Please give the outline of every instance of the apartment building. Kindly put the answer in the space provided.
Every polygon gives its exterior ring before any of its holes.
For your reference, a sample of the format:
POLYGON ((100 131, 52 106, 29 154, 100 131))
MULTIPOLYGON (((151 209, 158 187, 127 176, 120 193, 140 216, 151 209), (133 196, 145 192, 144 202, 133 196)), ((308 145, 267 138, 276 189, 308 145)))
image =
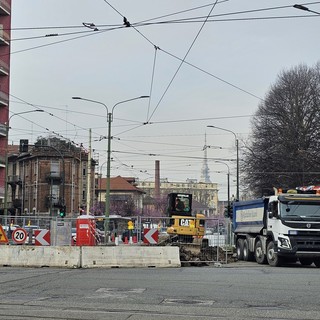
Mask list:
POLYGON ((3 211, 4 206, 6 175, 6 157, 8 136, 9 118, 9 95, 10 73, 10 40, 11 18, 11 0, 0 0, 0 204, 3 211))
POLYGON ((60 210, 65 206, 68 217, 79 215, 79 208, 92 204, 94 199, 94 174, 95 160, 88 161, 88 153, 82 148, 74 146, 69 142, 55 138, 37 141, 34 146, 29 146, 28 150, 22 150, 17 146, 10 146, 8 157, 8 211, 8 215, 21 215, 28 214, 57 216, 60 210))

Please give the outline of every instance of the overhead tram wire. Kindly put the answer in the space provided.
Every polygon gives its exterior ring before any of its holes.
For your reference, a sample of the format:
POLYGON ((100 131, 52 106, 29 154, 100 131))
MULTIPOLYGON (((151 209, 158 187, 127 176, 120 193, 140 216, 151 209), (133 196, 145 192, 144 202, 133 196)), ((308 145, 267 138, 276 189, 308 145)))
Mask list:
POLYGON ((101 30, 97 31, 92 30, 89 34, 83 35, 69 39, 62 40, 49 43, 50 44, 45 44, 23 49, 6 54, 1 54, 0 57, 14 54, 28 51, 41 48, 50 46, 67 42, 95 35, 114 30, 123 28, 123 26, 115 28, 113 28, 105 30, 101 30))
MULTIPOLYGON (((149 122, 161 103, 164 97, 168 91, 181 68, 194 45, 203 29, 206 23, 207 18, 205 20, 201 26, 193 40, 186 53, 181 61, 181 62, 173 76, 169 83, 160 99, 154 109, 147 122, 149 122)), ((216 0, 212 6, 207 17, 210 16, 210 15, 214 9, 218 1, 219 0, 216 0)))
MULTIPOLYGON (((221 78, 216 76, 211 73, 206 71, 201 68, 198 67, 193 64, 189 63, 186 61, 183 62, 186 63, 191 66, 203 72, 212 77, 216 78, 216 79, 225 83, 237 89, 254 97, 262 101, 264 101, 262 98, 255 95, 246 90, 243 89, 229 82, 224 80, 221 78)), ((110 30, 96 31, 87 35, 82 36, 55 42, 48 44, 37 46, 31 48, 20 50, 15 52, 11 52, 10 54, 23 52, 26 51, 40 48, 45 47, 51 45, 58 44, 62 42, 65 42, 70 41, 89 36, 99 33, 113 30, 111 28, 110 30)), ((164 50, 160 50, 167 54, 181 61, 182 59, 164 50)), ((147 40, 155 47, 157 46, 148 39, 147 40)), ((311 4, 320 3, 320 2, 313 2, 309 4, 311 4)), ((113 8, 106 0, 103 0, 108 4, 113 8)), ((1 56, 8 55, 6 54, 2 54, 4 55, 0 55, 1 56)), ((116 9, 115 10, 122 16, 116 9)), ((135 25, 131 25, 132 28, 135 25)), ((120 27, 118 28, 124 28, 122 27, 124 26, 120 27)), ((134 29, 137 31, 139 30, 134 29)), ((146 38, 145 36, 142 37, 146 38)))
MULTIPOLYGON (((243 18, 209 19, 205 23, 217 22, 230 22, 247 21, 270 20, 288 19, 307 18, 314 18, 320 16, 307 14, 308 15, 301 15, 279 16, 253 17, 243 18)), ((135 23, 130 26, 135 28, 159 25, 178 24, 203 23, 202 17, 190 18, 178 19, 166 21, 139 23, 135 23)), ((55 33, 49 34, 30 37, 11 39, 8 41, 11 42, 28 40, 43 39, 50 39, 48 38, 67 36, 75 34, 88 33, 92 31, 82 31, 70 33, 61 33, 63 34, 55 33)), ((102 30, 101 29, 105 25, 98 25, 100 33, 101 32, 111 31, 124 28, 124 26, 122 25, 112 29, 102 30)), ((76 37, 74 38, 64 40, 66 41, 70 41, 78 39, 80 37, 76 37)), ((35 46, 28 49, 37 49, 42 47, 35 46)), ((59 44, 61 41, 45 45, 44 46, 55 44, 59 44)), ((19 53, 20 51, 16 52, 11 53, 19 53)), ((137 30, 139 33, 141 32, 137 30)))
MULTIPOLYGON (((14 31, 37 30, 72 29, 83 28, 83 25, 75 25, 71 26, 49 26, 31 27, 5 28, 1 30, 5 31, 14 31)), ((207 7, 214 5, 211 3, 209 4, 203 5, 188 9, 179 11, 156 17, 144 20, 137 23, 131 25, 137 26, 140 24, 144 25, 149 22, 160 19, 184 13, 198 10, 207 7)), ((214 17, 230 15, 248 13, 261 12, 265 11, 283 9, 292 7, 292 5, 288 5, 284 6, 270 7, 266 8, 249 10, 218 14, 209 16, 214 17)), ((118 24, 101 24, 96 26, 98 28, 102 28, 106 27, 110 28, 119 27, 121 26, 118 24)), ((320 1, 313 2, 303 3, 300 5, 309 5, 320 4, 320 1)), ((216 2, 221 5, 221 3, 231 1, 229 0, 224 0, 216 2)), ((183 19, 179 19, 182 21, 186 19, 196 19, 194 18, 187 18, 183 19)), ((115 10, 120 14, 114 7, 111 7, 115 10)), ((159 23, 166 23, 165 21, 159 23)), ((171 23, 170 21, 166 21, 169 23, 171 23)), ((297 16, 300 17, 302 16, 297 16)), ((175 20, 178 21, 180 20, 175 20)))
MULTIPOLYGON (((113 29, 109 29, 109 30, 98 31, 94 31, 94 33, 91 33, 87 35, 82 35, 84 36, 77 37, 70 39, 65 40, 52 43, 44 45, 31 48, 23 50, 21 51, 31 50, 31 49, 38 48, 42 47, 59 43, 67 41, 70 41, 76 39, 82 38, 84 37, 94 35, 92 34, 97 34, 103 32, 110 31, 113 29)), ((215 77, 219 80, 222 81, 222 80, 223 79, 215 77)), ((233 86, 231 83, 225 82, 226 83, 233 86)), ((237 88, 243 91, 241 88, 237 87, 235 88, 237 88)), ((249 92, 245 91, 244 92, 251 94, 249 92)), ((215 76, 211 74, 209 74, 212 76, 215 76)), ((11 52, 14 53, 18 53, 16 52, 11 52)), ((202 71, 205 71, 203 70, 199 69, 202 71)), ((122 27, 119 28, 123 28, 123 25, 122 27)), ((18 51, 18 52, 22 52, 20 51, 18 51)), ((151 43, 149 40, 148 41, 151 43)), ((168 53, 167 51, 166 53, 168 53)), ((187 63, 186 61, 185 63, 187 63)), ((132 128, 131 130, 133 130, 132 128)))
MULTIPOLYGON (((206 19, 206 16, 178 19, 165 21, 155 22, 150 22, 152 21, 167 17, 200 9, 213 5, 211 4, 204 5, 196 7, 189 9, 179 11, 165 15, 144 20, 136 23, 130 24, 131 27, 147 26, 159 24, 184 23, 189 23, 194 22, 203 23, 204 20, 193 21, 199 19, 206 19)), ((76 25, 74 26, 54 26, 32 27, 8 28, 2 29, 6 31, 45 30, 64 29, 70 29, 83 28, 83 25, 76 25)), ((242 14, 261 12, 266 11, 283 9, 292 7, 292 5, 285 5, 287 6, 270 7, 266 8, 249 10, 211 15, 210 14, 209 18, 242 14)), ((207 22, 235 21, 270 19, 299 18, 302 17, 313 17, 309 15, 296 15, 294 16, 267 17, 249 18, 228 19, 220 20, 212 20, 208 19, 207 22)), ((32 37, 20 38, 16 39, 12 39, 9 41, 25 40, 29 40, 41 38, 47 38, 50 36, 63 36, 87 32, 91 31, 80 31, 78 32, 69 33, 61 34, 51 34, 32 37)), ((95 26, 98 28, 112 28, 107 30, 98 30, 101 31, 107 31, 116 29, 120 29, 124 27, 123 25, 113 24, 103 24, 95 26)), ((320 1, 305 3, 302 5, 310 5, 319 4, 320 1)), ((228 1, 230 0, 225 0, 223 1, 218 1, 217 4, 228 1)), ((120 14, 117 10, 108 3, 110 6, 120 14)))
MULTIPOLYGON (((167 157, 189 159, 194 159, 203 160, 203 156, 198 156, 200 157, 194 156, 182 156, 168 155, 164 155, 157 153, 145 153, 133 152, 116 150, 112 150, 113 153, 119 153, 131 155, 141 155, 153 157, 167 157)), ((236 159, 217 158, 213 158, 211 157, 207 159, 209 160, 213 160, 230 161, 236 161, 236 159)))
MULTIPOLYGON (((44 132, 49 132, 59 137, 60 138, 62 138, 72 142, 73 141, 66 137, 52 130, 41 125, 37 122, 36 122, 29 120, 27 120, 31 123, 35 125, 40 128, 42 128, 44 132)), ((60 120, 73 126, 81 129, 82 130, 88 131, 88 128, 84 128, 72 123, 53 114, 45 111, 47 114, 60 120)), ((17 97, 10 94, 10 96, 12 96, 16 98, 30 106, 35 107, 32 103, 27 102, 22 99, 17 97)), ((77 143, 73 143, 76 144, 77 146, 77 143)), ((96 134, 98 135, 97 132, 96 134)))
MULTIPOLYGON (((159 48, 156 46, 154 46, 154 51, 155 49, 154 55, 152 71, 151 82, 150 87, 149 96, 152 97, 152 95, 154 79, 156 64, 157 52, 159 48)), ((146 124, 148 121, 149 114, 151 103, 151 97, 148 102, 148 107, 147 111, 146 124)))
MULTIPOLYGON (((189 18, 184 18, 172 20, 165 21, 161 22, 162 21, 148 24, 150 23, 148 22, 156 20, 166 17, 178 14, 176 13, 172 13, 174 14, 169 14, 167 15, 149 19, 133 24, 137 27, 141 25, 153 25, 158 23, 161 24, 180 23, 178 22, 185 23, 192 22, 192 20, 201 19, 206 19, 206 16, 195 17, 189 18)), ((262 12, 283 9, 292 8, 292 5, 288 5, 284 6, 270 7, 266 8, 249 10, 240 11, 210 15, 209 18, 221 17, 226 16, 244 14, 262 12)), ((311 15, 299 15, 297 16, 290 16, 272 17, 268 17, 268 19, 271 18, 278 19, 276 18, 296 17, 294 18, 301 17, 306 17, 311 15)), ((309 3, 306 5, 315 4, 320 4, 320 0, 316 2, 309 3)), ((221 21, 233 21, 233 19, 227 19, 225 20, 218 20, 221 21)), ((246 18, 240 19, 239 17, 239 20, 245 20, 249 19, 250 20, 252 18, 246 18)), ((183 13, 191 10, 187 10, 185 11, 181 11, 181 13, 183 13)), ((216 21, 208 19, 208 23, 210 21, 216 21)), ((202 21, 196 21, 198 22, 202 22, 205 20, 200 20, 202 21)))
MULTIPOLYGON (((186 122, 203 121, 207 121, 208 119, 212 120, 223 119, 238 118, 247 117, 251 117, 251 115, 245 115, 241 116, 236 116, 220 117, 193 119, 172 120, 155 122, 149 124, 160 124, 173 123, 186 122)), ((38 108, 44 108, 42 109, 51 108, 43 105, 36 105, 28 102, 14 95, 10 94, 10 96, 14 97, 16 99, 20 100, 19 103, 23 103, 30 106, 38 108)), ((53 134, 57 135, 57 133, 36 123, 35 123, 37 126, 48 132, 49 131, 53 134)), ((137 126, 128 130, 126 130, 120 133, 118 133, 118 135, 134 130, 138 127, 144 126, 141 124, 137 126)), ((67 122, 70 124, 84 131, 87 131, 88 129, 79 126, 70 122, 67 122)), ((66 120, 59 117, 58 117, 51 113, 47 112, 48 114, 53 116, 64 122, 66 120)), ((98 133, 94 133, 98 136, 100 136, 100 139, 96 141, 101 141, 101 137, 98 133)), ((82 114, 84 112, 73 111, 76 113, 82 114)), ((94 114, 86 113, 84 113, 85 114, 94 116, 94 114)), ((52 108, 59 110, 63 110, 60 108, 52 108)), ((121 120, 128 121, 130 120, 122 119, 121 120)))
MULTIPOLYGON (((165 94, 168 90, 171 83, 172 83, 175 76, 181 67, 183 63, 186 63, 200 71, 201 71, 213 77, 218 80, 235 88, 260 100, 265 101, 263 99, 253 94, 248 91, 241 88, 210 73, 192 64, 185 61, 185 59, 193 44, 192 44, 187 53, 185 57, 182 59, 162 49, 155 45, 152 41, 147 38, 139 31, 135 27, 135 26, 130 24, 130 28, 131 27, 146 39, 149 43, 153 45, 153 47, 156 47, 165 53, 181 61, 180 65, 174 76, 167 87, 167 88, 162 96, 159 101, 153 112, 146 123, 147 125, 155 112, 163 98, 165 94)), ((124 16, 106 0, 103 1, 105 2, 122 17, 124 18, 124 16)), ((213 7, 208 16, 210 15, 214 7, 213 7)), ((200 28, 199 32, 201 32, 202 28, 200 28)), ((205 22, 204 22, 202 27, 204 26, 205 22)), ((195 39, 195 41, 198 35, 198 33, 195 39)), ((217 2, 216 0, 215 5, 217 2)))
MULTIPOLYGON (((200 121, 215 120, 228 119, 245 118, 249 118, 253 116, 254 115, 235 115, 231 116, 210 117, 202 118, 184 119, 172 120, 156 121, 148 123, 149 124, 163 124, 172 123, 187 122, 200 121)), ((11 101, 11 103, 19 103, 28 105, 36 107, 42 109, 51 109, 59 111, 65 111, 65 109, 54 107, 44 105, 34 104, 29 103, 11 94, 9 95, 13 97, 20 100, 21 101, 11 101)), ((97 117, 101 118, 102 116, 101 115, 85 112, 70 110, 69 108, 68 112, 78 114, 88 115, 90 116, 97 117)), ((131 122, 136 125, 145 124, 140 121, 130 120, 131 119, 116 118, 119 120, 124 121, 131 122)))

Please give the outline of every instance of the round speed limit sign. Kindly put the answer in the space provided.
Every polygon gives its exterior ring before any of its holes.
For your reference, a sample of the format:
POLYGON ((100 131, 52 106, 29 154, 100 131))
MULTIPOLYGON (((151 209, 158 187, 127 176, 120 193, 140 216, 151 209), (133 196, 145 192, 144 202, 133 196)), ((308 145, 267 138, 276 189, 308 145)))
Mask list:
POLYGON ((24 243, 27 239, 27 231, 25 229, 21 228, 18 228, 14 230, 12 234, 12 240, 16 243, 24 243))

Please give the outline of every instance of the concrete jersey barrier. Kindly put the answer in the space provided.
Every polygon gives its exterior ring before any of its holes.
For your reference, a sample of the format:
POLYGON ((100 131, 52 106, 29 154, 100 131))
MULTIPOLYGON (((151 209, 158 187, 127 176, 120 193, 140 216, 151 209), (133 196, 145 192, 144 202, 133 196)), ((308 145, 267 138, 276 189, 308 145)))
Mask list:
POLYGON ((91 268, 98 267, 102 268, 121 267, 180 267, 179 247, 164 247, 122 246, 103 247, 103 246, 94 247, 84 246, 80 247, 74 246, 45 246, 41 247, 22 245, 16 246, 0 245, 0 266, 25 267, 42 267, 46 266, 51 267, 82 268, 91 268))
POLYGON ((4 266, 23 267, 42 267, 46 266, 51 267, 55 267, 80 268, 80 248, 78 247, 58 246, 60 247, 46 246, 29 246, 25 245, 13 246, 0 246, 0 265, 4 266))
POLYGON ((88 247, 82 246, 82 253, 81 264, 83 268, 104 267, 180 267, 181 265, 179 254, 179 247, 157 247, 135 246, 93 247, 88 247))

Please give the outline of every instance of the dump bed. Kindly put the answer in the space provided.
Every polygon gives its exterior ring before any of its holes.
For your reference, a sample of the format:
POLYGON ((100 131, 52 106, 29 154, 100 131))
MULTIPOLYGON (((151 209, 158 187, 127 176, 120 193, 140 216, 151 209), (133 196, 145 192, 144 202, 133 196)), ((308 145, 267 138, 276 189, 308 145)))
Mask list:
POLYGON ((261 230, 262 230, 266 223, 266 217, 267 211, 268 199, 264 198, 260 198, 260 199, 245 201, 234 202, 233 207, 233 229, 234 233, 250 233, 259 234, 261 230))

